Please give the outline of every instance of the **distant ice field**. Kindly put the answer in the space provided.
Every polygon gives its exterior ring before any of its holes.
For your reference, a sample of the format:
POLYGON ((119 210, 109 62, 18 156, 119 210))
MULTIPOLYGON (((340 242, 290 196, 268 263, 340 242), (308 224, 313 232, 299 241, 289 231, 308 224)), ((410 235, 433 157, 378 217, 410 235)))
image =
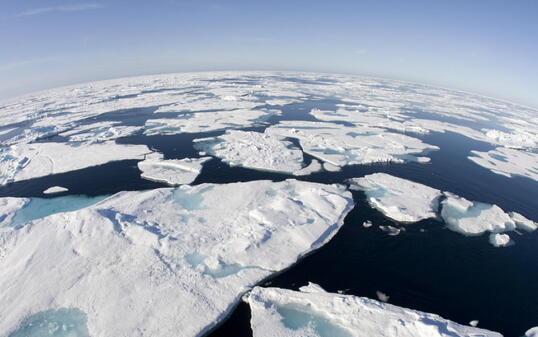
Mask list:
MULTIPOLYGON (((197 320, 190 331, 192 336, 252 336, 250 305, 237 299, 255 285, 295 291, 312 281, 331 293, 383 299, 393 306, 435 314, 466 327, 476 320, 479 328, 519 337, 538 324, 538 233, 516 225, 523 218, 538 223, 538 110, 468 93, 396 81, 343 75, 280 72, 216 72, 162 75, 120 79, 56 89, 0 102, 0 263, 24 258, 8 252, 28 250, 39 237, 64 239, 79 252, 84 242, 66 238, 66 231, 78 230, 88 243, 103 244, 93 235, 102 235, 110 243, 105 254, 112 257, 125 248, 129 271, 136 275, 136 265, 170 263, 171 268, 185 268, 214 287, 206 294, 218 293, 218 284, 234 284, 221 299, 195 306, 212 313, 214 320, 197 320), (224 244, 218 252, 207 247, 195 252, 185 248, 163 248, 162 230, 167 222, 148 209, 161 207, 143 199, 162 188, 191 191, 209 183, 224 191, 222 201, 241 193, 239 182, 251 183, 248 191, 263 190, 267 202, 257 206, 261 213, 244 211, 250 238, 228 230, 219 234, 222 242, 242 243, 237 247, 255 247, 260 255, 228 250, 224 244), (378 190, 350 190, 354 206, 352 211, 330 198, 310 199, 302 184, 280 183, 289 179, 315 183, 316 191, 332 191, 345 201, 351 181, 380 173, 425 186, 408 190, 404 184, 380 178, 383 193, 399 187, 383 197, 378 190), (266 229, 276 241, 297 238, 294 252, 261 245, 264 231, 254 225, 267 221, 275 225, 266 229), (114 207, 121 230, 112 230, 95 210, 114 207), (495 219, 494 227, 475 227, 474 219, 495 219), (314 216, 318 200, 333 206, 314 216), (84 226, 85 218, 94 220, 95 232, 84 226), (266 250, 277 255, 270 261, 261 259, 266 250), (461 212, 461 203, 478 204, 461 212), (306 227, 281 227, 291 221, 306 227), (332 229, 326 238, 321 231, 324 225, 332 229), (287 259, 285 264, 275 264, 279 255, 287 259), (315 219, 316 231, 308 230, 315 219), (185 252, 176 262, 176 252, 185 252), (151 234, 138 231, 145 226, 151 234), (263 266, 261 270, 242 267, 263 266), (339 215, 348 215, 339 224, 339 215), (61 226, 58 219, 68 219, 61 226)), ((86 299, 88 280, 111 277, 101 266, 80 277, 69 276, 71 294, 49 291, 35 297, 37 312, 30 304, 8 304, 3 321, 11 328, 0 335, 35 336, 51 331, 59 336, 102 336, 105 330, 94 328, 106 320, 88 308, 105 307, 104 296, 90 303, 86 299)), ((198 216, 211 220, 210 224, 197 223, 196 231, 220 226, 228 221, 216 211, 218 196, 207 210, 191 210, 187 203, 178 223, 187 224, 198 216)), ((154 271, 140 283, 148 286, 178 284, 195 298, 205 298, 204 291, 184 278, 174 279, 154 271)), ((91 263, 61 253, 60 248, 50 256, 65 257, 65 264, 90 269, 91 263)), ((18 292, 31 289, 6 277, 7 271, 0 281, 18 292)), ((203 247, 203 243, 182 238, 188 247, 203 247)), ((149 306, 148 317, 158 319, 158 311, 149 306)), ((37 278, 45 271, 28 264, 37 278)), ((162 331, 173 331, 174 321, 168 321, 162 331)), ((47 251, 44 245, 34 252, 39 257, 47 251)), ((11 272, 25 272, 15 263, 11 272)), ((144 322, 145 328, 156 329, 152 322, 144 322)), ((163 298, 172 298, 161 288, 163 298)), ((12 298, 8 291, 5 304, 12 298)))

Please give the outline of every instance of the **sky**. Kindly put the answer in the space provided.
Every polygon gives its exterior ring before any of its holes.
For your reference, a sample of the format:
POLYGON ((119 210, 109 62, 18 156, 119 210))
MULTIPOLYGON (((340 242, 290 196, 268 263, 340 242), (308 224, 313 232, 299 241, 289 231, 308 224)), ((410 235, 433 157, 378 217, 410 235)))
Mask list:
POLYGON ((538 108, 538 1, 512 0, 389 1, 287 0, 214 1, 196 0, 189 1, 87 0, 0 0, 0 99, 38 90, 83 82, 127 76, 175 72, 226 70, 288 70, 356 74, 403 80, 475 92, 538 108))

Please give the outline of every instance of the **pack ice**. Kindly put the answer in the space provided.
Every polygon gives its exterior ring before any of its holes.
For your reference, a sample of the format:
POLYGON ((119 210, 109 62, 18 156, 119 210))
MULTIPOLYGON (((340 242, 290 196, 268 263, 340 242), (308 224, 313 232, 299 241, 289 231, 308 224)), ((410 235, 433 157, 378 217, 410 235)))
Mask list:
POLYGON ((344 295, 325 292, 320 286, 311 283, 297 291, 275 288, 254 287, 246 299, 250 306, 252 314, 251 325, 254 337, 352 337, 356 336, 381 337, 389 336, 394 337, 467 337, 472 336, 495 337, 503 337, 499 333, 460 324, 447 320, 437 315, 404 308, 371 299, 349 295, 344 295))
POLYGON ((153 152, 144 145, 122 145, 111 142, 105 142, 96 144, 78 143, 41 143, 19 144, 3 148, 0 148, 0 185, 8 183, 76 170, 99 165, 114 161, 130 159, 143 159, 144 155, 153 152))
POLYGON ((140 192, 121 192, 92 206, 73 212, 55 214, 29 222, 18 229, 0 233, 0 317, 0 336, 25 328, 24 324, 40 313, 57 311, 66 308, 78 310, 86 315, 88 334, 93 337, 118 336, 201 336, 223 319, 243 293, 264 278, 291 265, 304 255, 326 243, 336 233, 353 204, 351 194, 341 186, 288 180, 283 182, 259 181, 219 185, 207 184, 158 189, 140 192))
POLYGON ((533 152, 501 147, 487 152, 471 151, 472 156, 467 157, 473 162, 490 170, 495 173, 509 177, 516 176, 523 176, 538 181, 538 153, 533 152))
POLYGON ((389 175, 384 173, 375 173, 359 178, 349 179, 351 189, 362 190, 366 194, 369 204, 391 219, 400 222, 416 222, 421 220, 440 216, 451 230, 467 235, 479 235, 490 232, 490 243, 496 246, 506 246, 510 241, 510 237, 506 234, 500 234, 518 228, 527 231, 532 231, 537 228, 537 224, 516 212, 507 213, 496 205, 478 202, 473 202, 449 192, 443 192, 425 185, 389 175))

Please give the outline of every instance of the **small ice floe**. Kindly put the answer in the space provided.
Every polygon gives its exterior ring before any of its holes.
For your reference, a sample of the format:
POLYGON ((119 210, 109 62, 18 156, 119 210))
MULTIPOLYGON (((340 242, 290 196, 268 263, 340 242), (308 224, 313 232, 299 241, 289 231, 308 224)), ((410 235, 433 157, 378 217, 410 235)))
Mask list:
MULTIPOLYGON (((240 166, 260 170, 293 173, 302 170, 303 156, 302 151, 294 146, 290 141, 286 140, 281 136, 264 133, 247 131, 228 130, 225 134, 217 137, 200 139, 194 140, 194 146, 196 149, 213 156, 220 158, 231 166, 240 166)), ((310 169, 314 169, 316 164, 314 163, 310 169)))
POLYGON ((368 228, 372 226, 373 225, 372 221, 368 220, 367 220, 363 222, 362 226, 366 228, 368 228))
POLYGON ((53 186, 43 191, 43 194, 55 194, 65 192, 69 191, 68 190, 67 188, 59 186, 53 186))
POLYGON ((526 331, 525 336, 526 337, 538 337, 538 326, 536 327, 534 327, 526 331))
POLYGON ((491 233, 489 237, 489 242, 496 247, 504 247, 512 243, 509 235, 505 234, 495 233, 491 233))
POLYGON ((196 179, 201 172, 203 167, 203 164, 211 159, 211 157, 204 157, 200 158, 188 158, 177 160, 166 160, 158 158, 151 158, 138 162, 138 167, 142 172, 141 177, 145 179, 162 182, 172 185, 190 184, 196 179))
POLYGON ((469 325, 473 327, 474 327, 478 326, 479 322, 478 320, 473 320, 469 322, 469 325))
POLYGON ((385 232, 390 236, 396 236, 400 234, 403 229, 388 225, 387 226, 383 225, 380 225, 379 228, 384 232, 385 232))
POLYGON ((254 336, 259 337, 287 336, 294 337, 308 336, 313 337, 374 337, 397 336, 430 337, 465 337, 472 336, 495 337, 503 337, 498 333, 470 326, 461 325, 443 318, 437 315, 396 306, 384 302, 357 296, 339 294, 326 292, 318 286, 311 283, 298 291, 276 288, 268 288, 256 287, 244 299, 251 307, 251 326, 254 336))
POLYGON ((388 301, 390 298, 391 297, 386 294, 380 291, 376 291, 376 295, 379 300, 383 302, 388 302, 388 301))
POLYGON ((369 204, 380 211, 386 216, 399 222, 416 222, 424 219, 436 217, 436 211, 438 207, 438 201, 442 194, 439 190, 424 185, 383 173, 375 173, 359 178, 354 178, 349 180, 351 189, 364 191, 368 199, 369 204))

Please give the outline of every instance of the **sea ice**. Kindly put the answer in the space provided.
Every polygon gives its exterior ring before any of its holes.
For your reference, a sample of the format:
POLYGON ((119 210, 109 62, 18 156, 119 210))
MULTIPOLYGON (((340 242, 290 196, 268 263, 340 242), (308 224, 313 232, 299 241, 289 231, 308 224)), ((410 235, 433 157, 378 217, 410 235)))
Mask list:
POLYGON ((424 219, 436 217, 436 213, 438 208, 438 201, 442 194, 439 190, 417 183, 404 179, 395 177, 384 173, 375 173, 359 178, 354 178, 349 180, 351 189, 364 191, 368 199, 369 204, 381 212, 388 217, 399 222, 416 222, 424 219))
POLYGON ((492 172, 509 177, 517 175, 529 178, 538 181, 538 153, 501 147, 487 152, 471 151, 472 155, 467 158, 479 165, 491 170, 492 172))
POLYGON ((116 121, 114 122, 103 122, 79 126, 59 134, 61 135, 59 136, 68 137, 70 142, 81 142, 96 143, 119 138, 129 136, 141 131, 143 127, 135 126, 127 126, 121 125, 121 122, 116 121))
POLYGON ((157 181, 166 183, 170 185, 174 185, 189 184, 193 182, 201 172, 204 163, 211 159, 211 157, 204 157, 200 158, 188 158, 177 160, 168 160, 157 158, 149 158, 137 163, 138 167, 142 172, 141 177, 145 179, 157 181))
POLYGON ((143 145, 122 145, 111 142, 106 142, 102 143, 92 144, 43 143, 20 144, 0 149, 0 185, 12 182, 29 179, 81 169, 92 166, 104 164, 108 162, 129 159, 143 159, 144 155, 151 153, 147 146, 143 145))
POLYGON ((301 170, 303 163, 303 155, 301 150, 297 148, 289 141, 280 136, 257 132, 229 130, 224 134, 220 136, 211 138, 198 139, 194 141, 194 147, 199 150, 210 155, 220 158, 231 166, 241 166, 254 169, 290 173, 301 170))
MULTIPOLYGON (((480 235, 486 232, 491 232, 490 242, 498 247, 505 246, 510 242, 510 236, 498 234, 519 228, 530 232, 536 229, 538 225, 533 221, 516 212, 505 213, 499 206, 478 202, 473 202, 449 192, 445 192, 414 182, 382 173, 375 173, 359 178, 353 178, 349 180, 351 189, 364 191, 370 205, 378 210, 388 217, 399 222, 415 222, 423 219, 441 217, 451 230, 467 235, 480 235), (440 210, 440 214, 436 213, 440 210)), ((391 226, 382 226, 381 229, 392 235, 398 235, 401 229, 391 226)))
POLYGON ((42 337, 46 336, 63 337, 90 337, 86 325, 86 317, 84 313, 76 309, 66 309, 62 308, 57 310, 50 310, 38 313, 25 319, 16 331, 10 333, 8 337, 42 337))
POLYGON ((54 186, 49 188, 43 191, 43 194, 54 194, 63 192, 67 192, 68 190, 67 188, 59 186, 54 186))
POLYGON ((5 226, 9 226, 12 222, 17 212, 29 203, 31 199, 25 198, 3 197, 5 198, 0 198, 0 228, 5 226))
POLYGON ((283 121, 266 129, 266 133, 298 139, 303 151, 323 161, 341 167, 346 165, 374 163, 379 162, 389 162, 420 161, 417 156, 439 148, 424 143, 419 139, 400 134, 388 132, 383 129, 375 127, 351 127, 337 124, 316 122, 292 121, 283 121))
POLYGON ((249 293, 245 300, 249 303, 252 315, 251 322, 254 337, 316 337, 351 337, 355 336, 382 337, 388 336, 401 337, 466 337, 470 336, 503 337, 499 333, 460 324, 447 320, 437 315, 400 307, 367 298, 326 292, 318 286, 311 283, 297 291, 275 288, 268 288, 256 287, 249 293))
POLYGON ((16 230, 0 233, 0 304, 0 335, 7 335, 19 328, 35 314, 63 308, 76 308, 86 315, 88 332, 91 337, 120 336, 172 336, 181 331, 182 336, 201 336, 221 321, 245 292, 262 279, 291 265, 304 255, 326 243, 336 233, 353 204, 351 194, 342 186, 288 180, 283 182, 260 181, 219 185, 208 184, 119 193, 93 206, 73 212, 55 214, 31 222, 16 230))
POLYGON ((144 134, 148 135, 167 134, 194 133, 199 133, 226 129, 231 128, 238 128, 251 126, 256 124, 262 122, 275 113, 273 111, 255 110, 234 110, 230 111, 218 111, 190 113, 186 113, 174 119, 168 118, 162 118, 148 119, 145 124, 145 129, 144 134))
POLYGON ((311 163, 307 166, 299 170, 293 172, 293 175, 298 176, 310 175, 310 174, 321 171, 322 170, 322 166, 320 162, 316 159, 312 159, 311 163))
POLYGON ((525 336, 526 337, 538 337, 538 326, 536 327, 534 327, 526 331, 525 336))

